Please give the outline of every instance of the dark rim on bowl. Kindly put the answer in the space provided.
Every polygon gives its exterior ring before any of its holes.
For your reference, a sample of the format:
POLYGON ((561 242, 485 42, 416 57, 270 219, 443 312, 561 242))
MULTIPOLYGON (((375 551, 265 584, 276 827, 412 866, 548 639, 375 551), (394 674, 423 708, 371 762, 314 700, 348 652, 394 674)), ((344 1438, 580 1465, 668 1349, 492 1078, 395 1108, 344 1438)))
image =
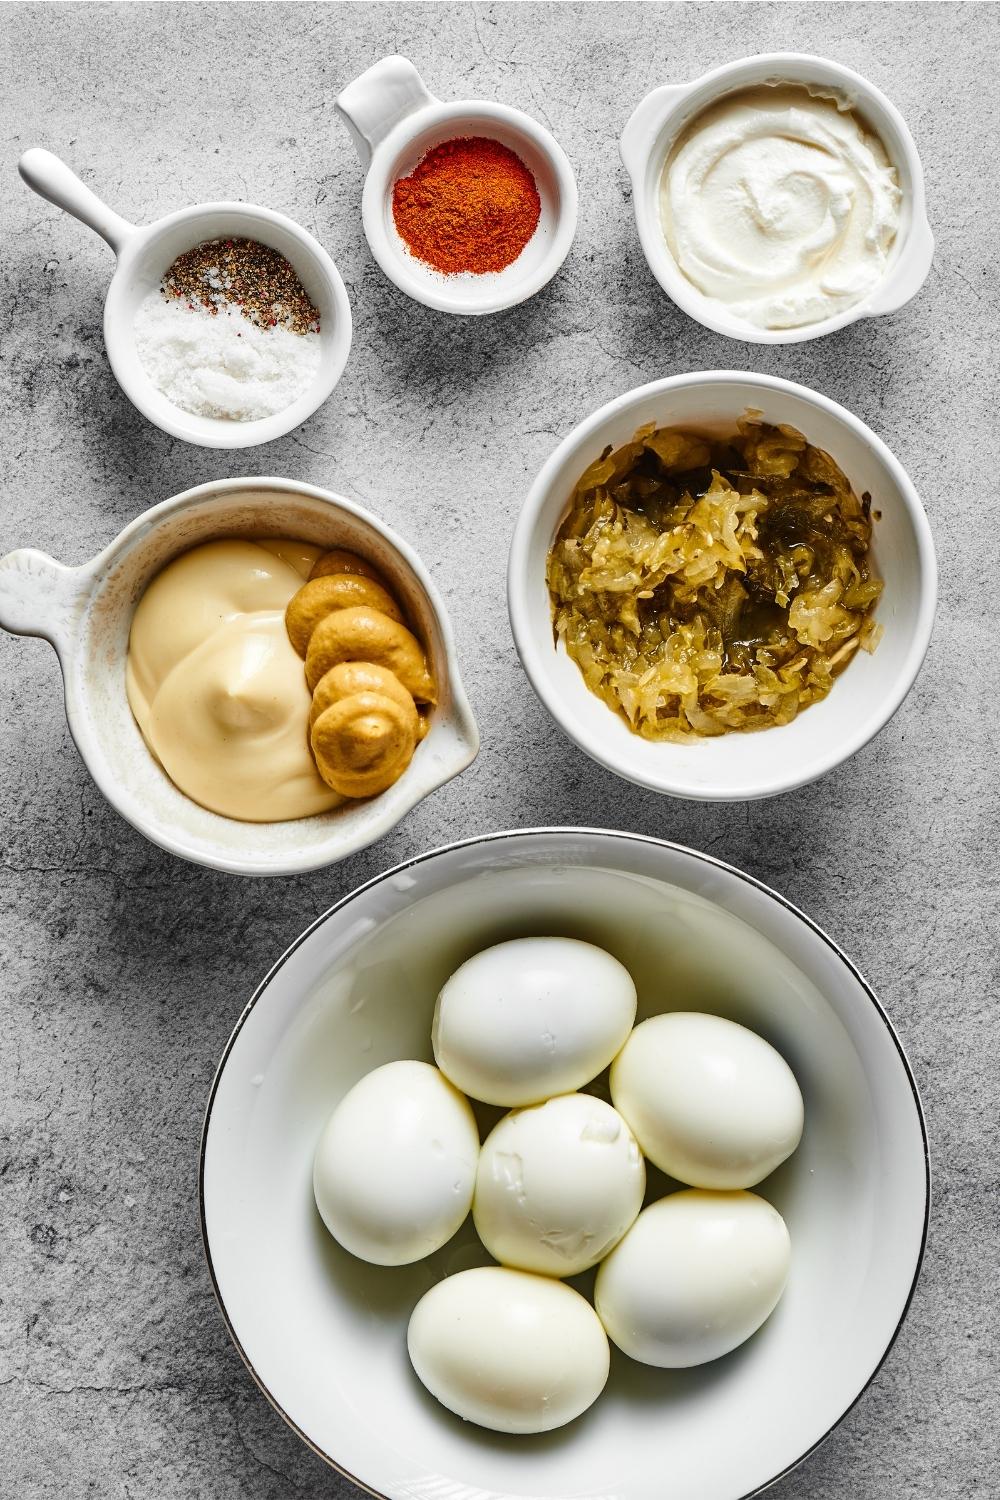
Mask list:
POLYGON ((890 1019, 864 976, 828 934, 798 907, 763 882, 727 862, 674 841, 614 829, 570 826, 544 826, 502 831, 453 841, 405 860, 363 883, 317 917, 289 946, 263 978, 237 1020, 214 1075, 205 1114, 199 1154, 199 1213, 203 1247, 216 1301, 233 1344, 256 1385, 278 1415, 321 1460, 377 1500, 391 1498, 365 1482, 317 1446, 281 1406, 251 1362, 230 1319, 212 1259, 205 1213, 205 1165, 207 1142, 214 1102, 226 1063, 245 1022, 273 978, 298 948, 327 920, 365 892, 396 875, 455 850, 517 838, 564 836, 568 834, 595 835, 665 848, 692 857, 736 877, 773 900, 800 920, 833 951, 862 987, 883 1022, 898 1053, 911 1090, 921 1132, 925 1171, 924 1210, 921 1238, 912 1280, 898 1321, 884 1351, 857 1393, 826 1431, 801 1454, 765 1482, 738 1498, 752 1500, 794 1471, 820 1447, 850 1413, 878 1375, 893 1348, 909 1312, 922 1267, 928 1237, 931 1196, 931 1171, 926 1124, 917 1085, 904 1049, 890 1019))

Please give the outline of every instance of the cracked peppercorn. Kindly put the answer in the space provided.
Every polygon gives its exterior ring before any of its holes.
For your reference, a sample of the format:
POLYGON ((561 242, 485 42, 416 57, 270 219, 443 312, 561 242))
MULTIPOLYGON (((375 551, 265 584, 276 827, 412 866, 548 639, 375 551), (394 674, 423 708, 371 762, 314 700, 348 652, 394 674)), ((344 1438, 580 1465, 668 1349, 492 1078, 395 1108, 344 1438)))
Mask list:
POLYGON ((239 237, 205 241, 176 258, 168 269, 160 286, 165 297, 182 299, 192 307, 200 305, 214 315, 224 306, 237 306, 245 318, 262 328, 281 326, 297 334, 320 331, 320 316, 289 261, 276 250, 255 240, 239 237))

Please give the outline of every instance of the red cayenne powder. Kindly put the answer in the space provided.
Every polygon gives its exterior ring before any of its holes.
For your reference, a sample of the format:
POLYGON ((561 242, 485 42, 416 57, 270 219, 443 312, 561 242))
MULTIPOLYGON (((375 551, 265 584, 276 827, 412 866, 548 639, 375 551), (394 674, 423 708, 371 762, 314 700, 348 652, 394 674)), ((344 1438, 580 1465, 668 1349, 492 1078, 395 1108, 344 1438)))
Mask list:
POLYGON ((413 255, 445 274, 499 272, 514 261, 534 234, 542 208, 534 178, 521 159, 511 149, 490 138, 471 137, 449 140, 430 150, 409 176, 398 180, 393 188, 393 215, 397 230, 413 255))

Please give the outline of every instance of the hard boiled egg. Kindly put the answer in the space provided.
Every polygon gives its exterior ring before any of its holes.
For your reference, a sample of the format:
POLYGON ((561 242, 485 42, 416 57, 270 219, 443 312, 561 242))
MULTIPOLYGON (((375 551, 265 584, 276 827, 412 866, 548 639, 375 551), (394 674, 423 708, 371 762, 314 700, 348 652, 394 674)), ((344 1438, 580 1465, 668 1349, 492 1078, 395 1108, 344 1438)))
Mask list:
POLYGON ((723 1190, 746 1188, 759 1183, 796 1149, 803 1129, 803 1100, 790 1066, 769 1043, 745 1027, 715 1015, 680 1012, 655 1016, 636 1027, 611 1068, 610 1083, 613 1103, 634 1131, 643 1152, 657 1166, 680 1181, 701 1188, 723 1190))
POLYGON ((634 1136, 622 1117, 607 1103, 590 1095, 572 1093, 506 1115, 486 1139, 480 1156, 473 1207, 474 1224, 488 1252, 504 1265, 558 1277, 575 1275, 598 1263, 619 1240, 640 1212, 645 1186, 645 1165, 634 1136))
POLYGON ((407 1060, 388 1063, 365 1076, 346 1094, 329 1119, 315 1152, 313 1182, 316 1204, 328 1230, 344 1248, 360 1258, 378 1265, 402 1265, 421 1259, 445 1244, 461 1225, 471 1207, 479 1149, 478 1129, 468 1101, 436 1068, 424 1062, 407 1060))
POLYGON ((589 1407, 603 1390, 610 1369, 607 1335, 592 1307, 578 1292, 555 1280, 501 1267, 480 1267, 461 1272, 434 1285, 417 1304, 408 1327, 408 1350, 413 1367, 423 1384, 441 1403, 467 1421, 504 1433, 535 1433, 553 1430, 573 1420, 589 1407))
POLYGON ((759 1196, 745 1192, 715 1193, 691 1189, 669 1195, 646 1208, 597 1272, 595 1306, 609 1337, 625 1353, 643 1364, 678 1369, 705 1363, 726 1354, 748 1339, 771 1314, 785 1288, 790 1252, 788 1231, 780 1214, 759 1196))
POLYGON ((634 1022, 637 992, 628 971, 606 951, 585 942, 562 938, 526 938, 509 941, 480 952, 461 966, 444 985, 436 1005, 432 1033, 435 1061, 458 1088, 478 1100, 504 1106, 528 1105, 581 1087, 604 1069, 622 1046, 634 1022))

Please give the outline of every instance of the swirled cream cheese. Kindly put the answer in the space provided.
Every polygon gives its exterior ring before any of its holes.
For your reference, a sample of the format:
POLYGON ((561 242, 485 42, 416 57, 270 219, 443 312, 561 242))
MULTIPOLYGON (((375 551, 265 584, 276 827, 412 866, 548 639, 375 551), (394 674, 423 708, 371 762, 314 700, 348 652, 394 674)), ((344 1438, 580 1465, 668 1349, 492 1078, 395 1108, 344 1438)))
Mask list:
POLYGON ((323 782, 309 750, 308 729, 311 700, 300 659, 289 641, 284 618, 286 605, 301 587, 321 548, 285 540, 259 542, 237 538, 204 543, 177 557, 152 580, 139 602, 132 621, 126 671, 127 699, 148 747, 176 786, 195 802, 223 816, 255 823, 303 818, 337 806, 344 799, 323 782))
POLYGON ((682 274, 706 295, 721 302, 737 317, 764 328, 792 328, 828 319, 861 300, 881 280, 899 227, 901 191, 881 141, 861 124, 842 97, 790 84, 747 89, 724 98, 694 118, 675 143, 666 162, 660 184, 660 220, 669 247, 682 274))

